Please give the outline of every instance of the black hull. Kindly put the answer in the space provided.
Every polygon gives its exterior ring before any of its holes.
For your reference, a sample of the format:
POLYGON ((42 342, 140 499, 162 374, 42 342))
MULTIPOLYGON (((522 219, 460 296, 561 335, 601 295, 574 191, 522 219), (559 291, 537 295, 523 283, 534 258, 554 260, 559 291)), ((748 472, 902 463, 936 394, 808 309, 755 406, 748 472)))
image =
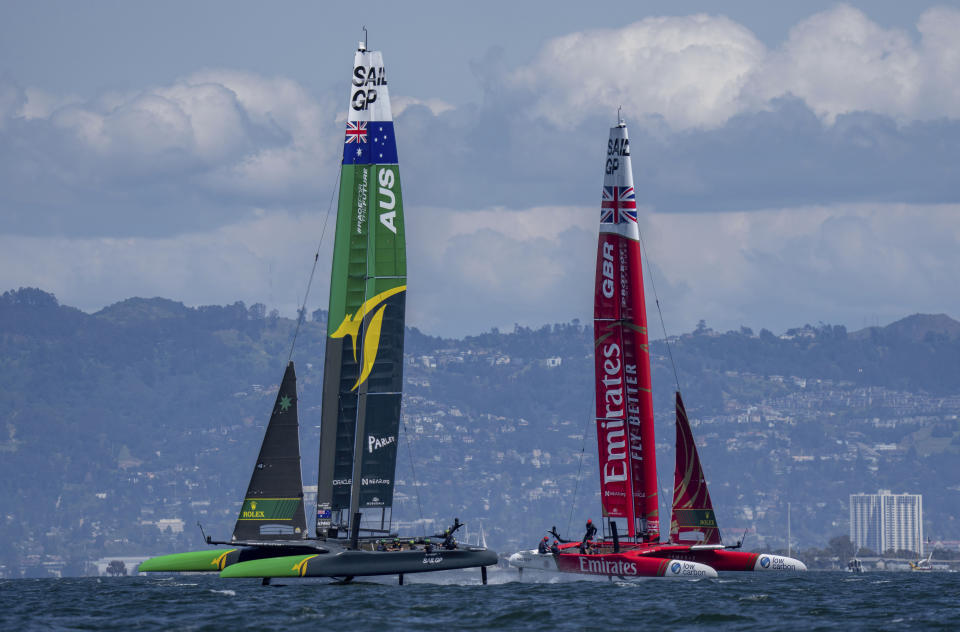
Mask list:
POLYGON ((429 553, 418 551, 381 552, 349 551, 328 557, 314 564, 312 559, 306 576, 321 577, 366 576, 406 574, 482 567, 496 564, 498 560, 497 555, 491 551, 452 550, 454 551, 436 551, 429 553))
POLYGON ((498 562, 497 554, 489 549, 436 550, 428 552, 422 550, 387 552, 348 550, 337 553, 323 553, 278 557, 234 564, 223 570, 221 577, 271 578, 278 577, 319 577, 336 578, 409 574, 483 567, 494 565, 498 562))

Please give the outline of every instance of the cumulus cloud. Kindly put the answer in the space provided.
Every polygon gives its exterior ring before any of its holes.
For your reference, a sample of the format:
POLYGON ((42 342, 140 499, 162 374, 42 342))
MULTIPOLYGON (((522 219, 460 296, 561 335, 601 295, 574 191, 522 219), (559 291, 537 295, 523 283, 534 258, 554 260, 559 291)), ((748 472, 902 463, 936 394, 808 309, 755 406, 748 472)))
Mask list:
MULTIPOLYGON (((662 214, 646 211, 641 217, 648 253, 648 313, 655 314, 649 274, 654 275, 669 334, 691 330, 702 317, 716 329, 735 329, 743 325, 781 330, 822 320, 858 328, 866 319, 889 321, 917 311, 960 313, 960 298, 955 291, 955 271, 960 268, 960 225, 956 221, 959 205, 840 205, 723 213, 662 214)), ((409 323, 431 334, 462 335, 487 329, 591 319, 596 242, 595 208, 541 207, 518 212, 497 208, 460 212, 436 208, 408 212, 409 323)), ((161 295, 192 304, 264 302, 292 316, 303 297, 304 285, 322 223, 321 217, 272 214, 209 231, 169 238, 93 239, 0 237, 0 250, 21 265, 0 267, 0 287, 37 286, 55 292, 62 302, 91 310, 132 295, 161 295)), ((325 307, 331 239, 326 240, 309 308, 325 307)))
POLYGON ((407 96, 400 96, 392 99, 391 104, 392 113, 395 118, 399 116, 408 108, 412 106, 421 106, 425 107, 435 116, 454 109, 453 105, 439 98, 423 99, 407 96))
MULTIPOLYGON (((622 103, 630 126, 638 200, 652 208, 644 216, 653 265, 672 329, 690 328, 701 317, 716 326, 793 326, 802 321, 834 318, 854 325, 865 315, 893 318, 915 310, 958 312, 952 298, 949 270, 957 268, 956 173, 960 168, 960 43, 960 10, 935 8, 919 16, 916 33, 881 27, 857 9, 841 5, 797 23, 783 43, 768 49, 749 30, 727 18, 703 15, 646 19, 620 28, 573 33, 548 42, 529 62, 510 68, 493 54, 477 65, 484 101, 455 107, 434 95, 394 96, 409 235, 410 322, 434 333, 450 334, 589 317, 599 189, 607 127, 622 103)), ((266 302, 292 314, 303 288, 288 286, 309 264, 327 202, 336 187, 345 93, 315 96, 295 81, 234 70, 204 70, 165 85, 105 93, 87 100, 47 92, 0 77, 0 218, 0 285, 36 285, 54 291, 66 302, 91 310, 131 295, 164 295, 190 303, 266 302)))
MULTIPOLYGON (((815 15, 793 27, 785 44, 770 55, 752 77, 750 88, 761 98, 768 99, 789 93, 801 98, 830 123, 840 114, 860 110, 867 110, 907 119, 940 116, 951 112, 932 112, 919 98, 926 79, 922 70, 937 62, 936 57, 946 42, 936 43, 925 39, 916 47, 907 33, 897 29, 885 29, 868 18, 862 11, 846 5, 840 5, 834 9, 815 15), (932 54, 925 59, 923 50, 932 54)), ((960 50, 954 41, 949 47, 960 50)))
POLYGON ((673 129, 716 128, 738 114, 766 109, 772 100, 791 95, 801 99, 829 124, 842 114, 866 110, 906 121, 958 116, 960 67, 959 10, 944 7, 927 10, 917 20, 918 42, 903 30, 883 28, 860 10, 844 4, 805 19, 791 29, 786 43, 769 51, 747 28, 723 16, 651 17, 620 28, 579 32, 550 40, 531 63, 513 71, 510 80, 528 109, 566 128, 592 116, 609 117, 619 104, 628 107, 628 113, 652 126, 662 119, 673 129))
POLYGON ((960 230, 956 221, 959 205, 841 205, 825 207, 804 207, 763 211, 655 216, 647 243, 659 272, 666 281, 668 312, 680 326, 690 328, 699 315, 721 328, 735 328, 740 324, 784 328, 824 320, 859 327, 866 317, 889 321, 917 311, 960 313, 960 302, 949 289, 952 272, 960 263, 960 230))
POLYGON ((742 109, 741 92, 748 77, 762 62, 766 54, 766 48, 749 30, 727 18, 699 15, 685 17, 652 17, 618 29, 604 29, 566 35, 548 42, 531 64, 515 71, 510 79, 520 90, 537 96, 528 106, 557 124, 566 125, 600 113, 610 120, 619 105, 625 105, 630 116, 661 116, 675 127, 717 126, 742 109))
MULTIPOLYGON (((292 315, 303 297, 307 275, 322 227, 322 216, 296 216, 285 213, 260 213, 258 217, 211 230, 170 237, 92 238, 0 236, 0 249, 7 260, 19 264, 0 268, 0 287, 36 286, 55 293, 62 302, 91 312, 128 296, 163 296, 193 304, 226 304, 239 300, 268 303, 292 315)), ((331 254, 329 242, 321 257, 329 262, 331 254)), ((317 296, 325 295, 324 288, 316 286, 317 296)))

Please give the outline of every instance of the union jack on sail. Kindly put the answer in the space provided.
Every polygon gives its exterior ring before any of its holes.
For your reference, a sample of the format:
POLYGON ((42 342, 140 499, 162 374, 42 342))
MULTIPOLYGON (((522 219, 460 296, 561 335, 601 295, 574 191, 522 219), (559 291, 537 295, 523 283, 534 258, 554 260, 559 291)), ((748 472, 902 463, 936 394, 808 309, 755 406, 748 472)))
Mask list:
POLYGON ((348 121, 346 125, 346 134, 345 143, 348 144, 353 142, 360 143, 367 143, 367 122, 363 121, 353 122, 348 121))
POLYGON ((637 222, 637 212, 634 187, 603 186, 600 223, 617 224, 627 221, 637 222))

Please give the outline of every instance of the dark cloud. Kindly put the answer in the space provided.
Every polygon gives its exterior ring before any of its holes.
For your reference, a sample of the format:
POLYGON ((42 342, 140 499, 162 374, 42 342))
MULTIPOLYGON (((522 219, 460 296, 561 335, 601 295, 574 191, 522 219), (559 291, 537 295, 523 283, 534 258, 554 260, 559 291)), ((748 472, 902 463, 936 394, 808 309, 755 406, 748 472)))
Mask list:
MULTIPOLYGON (((834 125, 825 124, 798 98, 776 99, 768 111, 736 115, 723 127, 711 130, 669 131, 654 120, 631 123, 631 147, 638 198, 662 212, 747 210, 801 205, 859 202, 939 203, 960 201, 960 190, 951 174, 960 173, 960 121, 944 119, 899 125, 889 117, 866 112, 839 115, 834 125)), ((472 120, 459 110, 433 117, 426 108, 411 108, 400 117, 398 128, 404 130, 403 158, 409 197, 430 205, 478 207, 492 205, 522 208, 538 204, 593 204, 597 198, 608 128, 614 116, 563 130, 545 120, 513 116, 511 107, 493 103, 471 110, 472 120)))

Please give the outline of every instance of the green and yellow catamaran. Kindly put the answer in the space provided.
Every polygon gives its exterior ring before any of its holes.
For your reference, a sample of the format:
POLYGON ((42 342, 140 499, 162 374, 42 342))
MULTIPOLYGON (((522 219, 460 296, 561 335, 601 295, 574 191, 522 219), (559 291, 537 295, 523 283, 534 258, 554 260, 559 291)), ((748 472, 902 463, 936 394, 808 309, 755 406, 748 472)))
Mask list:
POLYGON ((363 41, 355 54, 344 138, 335 242, 332 261, 320 440, 315 535, 308 538, 302 487, 298 430, 296 380, 292 361, 288 364, 231 541, 206 541, 221 548, 155 557, 141 564, 140 571, 219 571, 223 577, 346 577, 399 574, 419 572, 480 567, 486 580, 485 567, 497 563, 497 555, 484 547, 456 547, 451 533, 444 548, 406 539, 402 550, 376 551, 375 541, 395 538, 391 525, 402 388, 403 352, 407 279, 403 209, 397 152, 387 79, 380 51, 368 51, 363 41))

